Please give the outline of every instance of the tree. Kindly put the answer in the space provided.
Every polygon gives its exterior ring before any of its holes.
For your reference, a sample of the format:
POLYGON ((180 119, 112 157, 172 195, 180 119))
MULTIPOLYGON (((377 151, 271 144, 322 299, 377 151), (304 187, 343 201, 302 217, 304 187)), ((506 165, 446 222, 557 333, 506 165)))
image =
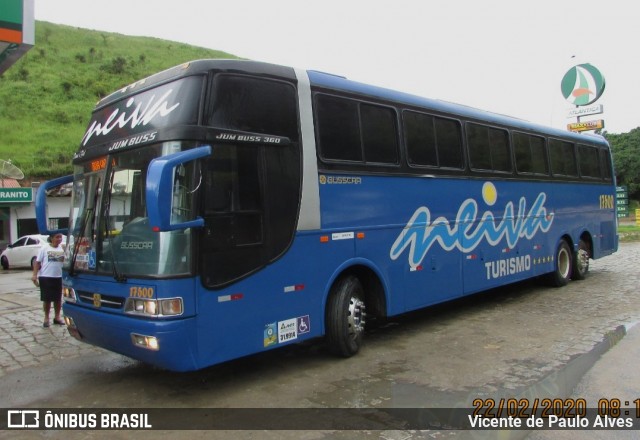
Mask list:
POLYGON ((610 143, 612 150, 615 171, 618 185, 624 185, 628 187, 629 198, 640 199, 640 126, 627 133, 617 134, 611 134, 605 133, 605 137, 610 143))

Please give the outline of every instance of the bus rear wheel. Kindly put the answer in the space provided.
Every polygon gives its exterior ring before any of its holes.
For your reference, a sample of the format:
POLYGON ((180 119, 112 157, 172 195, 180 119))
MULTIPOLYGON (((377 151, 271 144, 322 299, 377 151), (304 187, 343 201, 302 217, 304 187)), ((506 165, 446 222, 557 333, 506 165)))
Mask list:
POLYGON ((582 238, 579 242, 578 249, 573 258, 572 279, 577 280, 583 280, 586 276, 589 269, 590 250, 588 245, 582 238))
POLYGON ((555 256, 555 270, 548 274, 548 280, 551 285, 555 287, 561 287, 567 285, 571 278, 573 265, 573 254, 568 243, 563 239, 558 246, 555 256))
POLYGON ((362 285, 358 278, 354 276, 346 276, 337 281, 332 290, 328 300, 325 318, 327 343, 330 350, 335 354, 345 357, 350 357, 358 352, 362 344, 364 333, 366 313, 365 311, 364 292, 362 285))

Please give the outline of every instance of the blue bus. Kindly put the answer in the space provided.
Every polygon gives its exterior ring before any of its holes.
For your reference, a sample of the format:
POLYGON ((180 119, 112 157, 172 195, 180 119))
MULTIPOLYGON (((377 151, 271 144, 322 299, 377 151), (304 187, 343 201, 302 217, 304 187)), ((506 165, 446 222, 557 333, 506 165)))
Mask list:
POLYGON ((36 206, 40 230, 49 234, 45 192, 62 184, 73 184, 64 277, 64 314, 69 333, 83 341, 168 370, 187 371, 322 336, 330 350, 345 358, 359 352, 367 323, 532 277, 542 277, 557 287, 586 277, 590 261, 617 251, 614 175, 609 144, 600 136, 566 132, 483 111, 354 82, 339 76, 250 61, 230 60, 197 60, 163 71, 110 94, 98 103, 73 161, 73 174, 49 181, 38 190, 36 206))

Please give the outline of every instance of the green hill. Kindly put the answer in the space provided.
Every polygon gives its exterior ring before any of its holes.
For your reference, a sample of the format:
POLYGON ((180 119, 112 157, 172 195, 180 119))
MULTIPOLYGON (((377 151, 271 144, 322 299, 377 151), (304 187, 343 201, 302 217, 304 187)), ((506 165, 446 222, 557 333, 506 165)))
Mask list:
POLYGON ((117 89, 154 73, 190 60, 205 58, 238 58, 227 53, 154 38, 129 36, 77 28, 38 21, 36 25, 36 42, 34 47, 0 77, 0 159, 10 160, 23 170, 28 180, 60 176, 71 172, 71 157, 77 148, 89 121, 90 113, 98 100, 117 89))

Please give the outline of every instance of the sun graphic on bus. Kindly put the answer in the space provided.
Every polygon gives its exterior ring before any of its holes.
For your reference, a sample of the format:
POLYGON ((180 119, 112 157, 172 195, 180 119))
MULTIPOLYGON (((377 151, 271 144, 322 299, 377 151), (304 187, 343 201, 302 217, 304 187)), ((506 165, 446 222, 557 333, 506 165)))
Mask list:
POLYGON ((482 188, 482 193, 483 199, 487 205, 492 206, 494 205, 497 199, 497 191, 494 184, 490 182, 485 182, 482 188))

